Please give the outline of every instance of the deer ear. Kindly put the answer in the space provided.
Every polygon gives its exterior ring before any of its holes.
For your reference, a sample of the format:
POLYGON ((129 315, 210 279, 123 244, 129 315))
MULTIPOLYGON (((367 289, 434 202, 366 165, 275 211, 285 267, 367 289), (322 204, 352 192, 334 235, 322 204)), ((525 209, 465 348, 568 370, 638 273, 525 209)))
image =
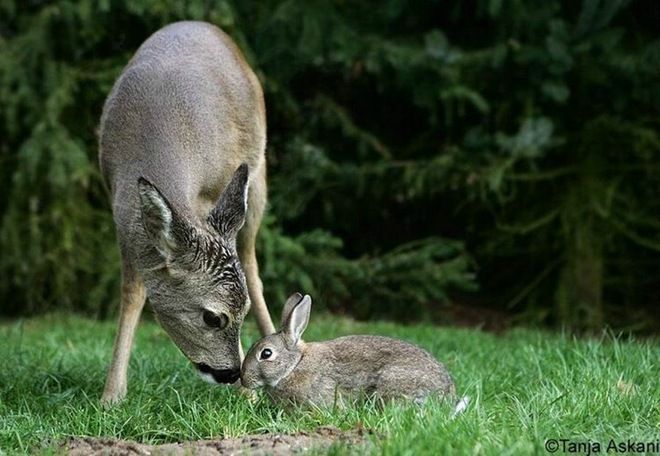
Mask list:
POLYGON ((248 187, 248 181, 249 173, 247 164, 243 163, 237 169, 234 173, 232 179, 220 197, 215 207, 209 215, 208 221, 216 230, 220 235, 234 239, 244 223, 247 211, 248 187))
POLYGON ((311 310, 311 298, 309 295, 305 295, 300 302, 295 305, 286 319, 282 332, 289 347, 293 347, 297 345, 308 323, 311 310))
POLYGON ((138 180, 138 189, 140 200, 141 217, 143 226, 147 235, 159 252, 165 257, 169 257, 181 246, 182 240, 182 231, 184 224, 166 199, 157 188, 146 179, 141 176, 138 180))

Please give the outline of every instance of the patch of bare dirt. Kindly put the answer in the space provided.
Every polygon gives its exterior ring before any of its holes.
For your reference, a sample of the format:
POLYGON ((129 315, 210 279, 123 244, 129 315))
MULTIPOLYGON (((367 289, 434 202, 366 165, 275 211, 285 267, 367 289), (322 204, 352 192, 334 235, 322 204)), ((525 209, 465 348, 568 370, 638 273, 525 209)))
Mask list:
POLYGON ((114 439, 84 438, 72 438, 63 443, 60 448, 63 453, 73 456, 101 455, 106 456, 159 455, 165 456, 176 455, 193 455, 204 456, 227 455, 283 455, 306 452, 312 449, 317 450, 323 450, 335 443, 349 445, 353 448, 357 445, 368 445, 370 432, 363 429, 343 431, 333 427, 323 427, 314 431, 291 434, 262 434, 248 435, 238 438, 214 440, 205 440, 155 445, 150 445, 129 441, 114 439))
POLYGON ((454 304, 447 305, 443 310, 443 324, 448 324, 455 326, 469 328, 477 328, 484 331, 500 334, 511 328, 513 319, 512 315, 500 310, 474 304, 454 304))

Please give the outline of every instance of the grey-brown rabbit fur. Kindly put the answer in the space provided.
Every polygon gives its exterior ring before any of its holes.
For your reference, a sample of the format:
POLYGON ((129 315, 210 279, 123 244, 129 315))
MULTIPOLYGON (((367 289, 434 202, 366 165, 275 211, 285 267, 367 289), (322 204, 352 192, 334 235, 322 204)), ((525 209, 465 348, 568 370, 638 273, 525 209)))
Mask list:
POLYGON ((242 384, 249 389, 264 386, 270 397, 277 401, 326 406, 335 404, 338 399, 342 401, 346 398, 376 397, 385 401, 398 398, 409 399, 420 402, 432 393, 442 397, 453 397, 455 393, 454 383, 445 367, 426 351, 416 346, 401 340, 378 336, 357 335, 343 337, 323 342, 302 342, 301 337, 307 325, 311 308, 311 298, 296 293, 287 300, 283 312, 283 325, 279 332, 262 338, 251 347, 243 362, 241 373, 242 384))

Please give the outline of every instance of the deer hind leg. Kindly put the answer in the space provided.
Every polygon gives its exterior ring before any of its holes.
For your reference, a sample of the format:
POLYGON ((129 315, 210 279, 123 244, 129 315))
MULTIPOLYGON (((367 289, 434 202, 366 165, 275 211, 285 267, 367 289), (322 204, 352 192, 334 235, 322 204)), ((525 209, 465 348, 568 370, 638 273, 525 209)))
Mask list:
POLYGON ((127 386, 127 372, 135 331, 146 300, 146 294, 143 281, 133 267, 125 263, 122 268, 122 279, 121 304, 118 328, 115 340, 111 364, 108 372, 104 391, 101 400, 102 404, 109 405, 120 402, 126 396, 127 386))
POLYGON ((263 294, 263 286, 259 274, 259 269, 256 257, 255 244, 258 231, 266 203, 267 193, 265 169, 265 162, 257 170, 248 192, 248 206, 245 224, 240 232, 238 242, 239 256, 245 273, 251 305, 251 309, 255 317, 260 333, 264 336, 275 332, 274 328, 263 294))

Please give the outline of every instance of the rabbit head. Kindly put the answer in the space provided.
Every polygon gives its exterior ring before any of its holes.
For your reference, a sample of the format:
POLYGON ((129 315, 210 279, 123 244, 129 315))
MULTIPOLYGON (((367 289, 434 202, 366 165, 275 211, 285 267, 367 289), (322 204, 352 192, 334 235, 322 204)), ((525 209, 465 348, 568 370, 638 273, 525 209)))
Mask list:
POLYGON ((298 292, 287 299, 283 310, 282 321, 282 327, 279 332, 265 337, 255 343, 250 349, 244 359, 241 371, 241 380, 244 387, 249 388, 255 388, 266 385, 271 387, 275 386, 292 372, 302 358, 302 349, 301 336, 308 324, 311 308, 311 299, 309 295, 302 296, 298 292))

